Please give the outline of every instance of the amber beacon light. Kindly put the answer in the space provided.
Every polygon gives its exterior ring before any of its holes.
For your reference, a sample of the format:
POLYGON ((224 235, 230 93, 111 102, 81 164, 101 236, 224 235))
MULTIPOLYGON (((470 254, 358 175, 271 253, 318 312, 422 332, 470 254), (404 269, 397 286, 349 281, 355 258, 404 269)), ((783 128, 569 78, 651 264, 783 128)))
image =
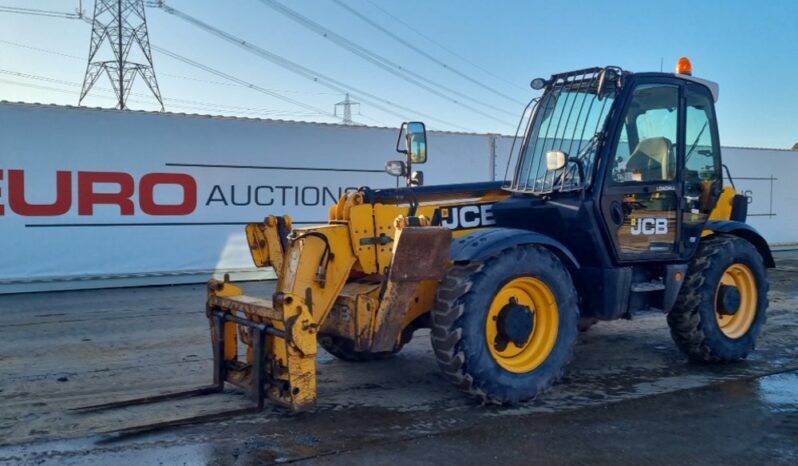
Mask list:
POLYGON ((693 68, 690 59, 686 57, 680 57, 677 63, 677 74, 692 75, 693 68))

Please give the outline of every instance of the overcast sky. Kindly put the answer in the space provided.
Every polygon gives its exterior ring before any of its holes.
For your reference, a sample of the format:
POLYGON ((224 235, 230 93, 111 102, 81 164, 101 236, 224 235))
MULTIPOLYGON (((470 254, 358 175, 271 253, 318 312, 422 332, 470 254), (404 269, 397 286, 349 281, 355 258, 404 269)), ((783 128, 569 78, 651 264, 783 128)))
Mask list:
MULTIPOLYGON (((264 4, 268 0, 167 0, 167 5, 311 70, 323 79, 332 79, 355 90, 353 99, 362 103, 353 109, 353 119, 364 124, 395 126, 404 119, 425 119, 431 128, 512 134, 523 104, 537 94, 528 87, 529 79, 571 69, 600 65, 616 65, 634 71, 671 71, 680 55, 692 58, 696 76, 720 82, 719 120, 723 145, 789 148, 798 140, 798 87, 792 84, 798 68, 798 1, 698 1, 524 1, 340 0, 369 19, 430 56, 426 57, 396 40, 331 0, 281 0, 283 5, 351 42, 388 68, 399 66, 413 72, 415 84, 355 54, 264 4)), ((334 104, 344 99, 343 93, 280 67, 158 8, 147 8, 151 43, 266 90, 256 91, 184 63, 158 51, 153 51, 157 77, 169 111, 333 122, 334 104), (301 102, 305 107, 278 99, 270 92, 301 102)), ((0 13, 0 100, 76 104, 86 65, 91 26, 80 20, 0 13)), ((79 0, 0 0, 0 5, 74 12, 79 0)), ((111 107, 114 101, 107 78, 101 78, 85 105, 111 107)), ((140 81, 129 105, 133 109, 157 109, 140 81)), ((85 10, 91 16, 93 0, 83 0, 85 10)))

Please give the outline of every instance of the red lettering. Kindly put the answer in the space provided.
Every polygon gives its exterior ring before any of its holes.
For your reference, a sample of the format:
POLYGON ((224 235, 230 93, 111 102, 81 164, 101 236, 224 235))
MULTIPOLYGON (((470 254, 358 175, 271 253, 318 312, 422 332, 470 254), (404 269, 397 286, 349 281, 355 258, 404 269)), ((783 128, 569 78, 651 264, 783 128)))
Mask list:
POLYGON ((9 177, 8 180, 9 206, 12 211, 20 215, 29 216, 55 216, 62 215, 68 212, 72 204, 72 191, 71 189, 72 177, 71 173, 67 171, 56 171, 56 198, 54 202, 50 204, 31 204, 26 201, 25 194, 25 179, 23 170, 8 170, 9 177))
POLYGON ((186 215, 190 214, 195 210, 197 202, 197 185, 195 180, 191 175, 176 173, 151 173, 143 176, 140 181, 139 186, 139 206, 142 212, 151 215, 186 215), (169 184, 181 186, 183 191, 183 199, 181 203, 177 204, 159 204, 155 202, 154 195, 154 190, 155 186, 160 184, 169 184))
POLYGON ((78 195, 79 199, 78 212, 79 215, 93 215, 94 211, 94 206, 98 204, 112 204, 120 206, 121 215, 134 215, 134 203, 130 198, 134 194, 135 186, 133 177, 127 173, 117 172, 78 172, 78 195), (114 193, 94 193, 94 183, 113 183, 119 185, 119 191, 114 193))
MULTIPOLYGON (((142 212, 149 215, 189 215, 195 211, 197 204, 197 182, 191 175, 180 173, 151 173, 143 176, 139 183, 139 204, 142 212), (182 199, 177 203, 158 203, 155 198, 155 190, 157 185, 176 185, 182 188, 182 199)), ((78 215, 94 215, 95 206, 103 204, 119 206, 121 215, 129 216, 135 214, 135 204, 133 198, 136 189, 134 176, 123 172, 109 172, 79 171, 77 177, 78 215), (95 192, 95 184, 108 184, 117 185, 118 189, 103 189, 107 192, 95 192)), ((7 203, 10 211, 23 216, 57 216, 67 214, 72 207, 73 195, 72 183, 74 174, 68 171, 57 171, 55 187, 56 194, 54 202, 47 204, 30 203, 26 198, 25 172, 21 170, 7 170, 8 174, 6 178, 6 170, 0 169, 0 181, 7 180, 6 187, 7 203)), ((5 205, 0 203, 0 216, 5 216, 5 205)), ((0 186, 0 201, 4 190, 0 186)))

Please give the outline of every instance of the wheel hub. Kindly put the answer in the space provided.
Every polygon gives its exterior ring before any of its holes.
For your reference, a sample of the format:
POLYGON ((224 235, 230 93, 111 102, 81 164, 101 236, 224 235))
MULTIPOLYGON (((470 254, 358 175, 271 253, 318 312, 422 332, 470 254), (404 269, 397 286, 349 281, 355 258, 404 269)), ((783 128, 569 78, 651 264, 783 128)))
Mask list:
POLYGON ((493 358, 503 369, 516 374, 526 374, 540 366, 549 356, 558 340, 559 330, 559 310, 555 296, 550 287, 540 278, 529 276, 519 276, 505 283, 496 293, 487 311, 485 326, 485 345, 493 358))
POLYGON ((509 303, 503 307, 496 318, 497 333, 495 343, 495 348, 502 352, 510 341, 518 347, 523 346, 528 340, 534 329, 534 312, 527 306, 518 303, 515 299, 511 299, 509 303))
POLYGON ((732 286, 724 284, 720 284, 717 295, 717 303, 716 308, 718 309, 718 313, 726 315, 732 315, 736 314, 740 307, 741 301, 741 296, 739 291, 736 286, 732 286))

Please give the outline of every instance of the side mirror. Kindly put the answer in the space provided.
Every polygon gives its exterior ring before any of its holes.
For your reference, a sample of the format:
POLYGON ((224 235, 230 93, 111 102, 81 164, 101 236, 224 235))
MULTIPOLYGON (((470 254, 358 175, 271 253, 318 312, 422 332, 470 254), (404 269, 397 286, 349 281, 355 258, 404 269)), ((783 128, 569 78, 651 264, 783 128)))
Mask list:
POLYGON ((422 171, 414 171, 411 176, 410 179, 410 185, 413 186, 423 186, 424 182, 424 176, 422 171))
POLYGON ((396 160, 386 162, 385 167, 385 172, 390 175, 398 177, 406 175, 406 167, 405 162, 396 160))
POLYGON ((404 122, 401 127, 396 149, 400 153, 406 154, 410 163, 416 163, 421 164, 425 163, 427 159, 426 136, 426 130, 423 122, 404 122), (405 137, 404 148, 400 148, 403 134, 405 137))
POLYGON ((550 171, 554 171, 559 170, 565 167, 567 163, 568 159, 568 155, 564 151, 558 150, 554 150, 552 151, 548 151, 546 155, 547 169, 550 171))
POLYGON ((425 163, 427 159, 426 136, 426 131, 424 123, 420 122, 410 122, 407 126, 407 143, 406 147, 409 148, 409 156, 412 163, 419 164, 425 163))

